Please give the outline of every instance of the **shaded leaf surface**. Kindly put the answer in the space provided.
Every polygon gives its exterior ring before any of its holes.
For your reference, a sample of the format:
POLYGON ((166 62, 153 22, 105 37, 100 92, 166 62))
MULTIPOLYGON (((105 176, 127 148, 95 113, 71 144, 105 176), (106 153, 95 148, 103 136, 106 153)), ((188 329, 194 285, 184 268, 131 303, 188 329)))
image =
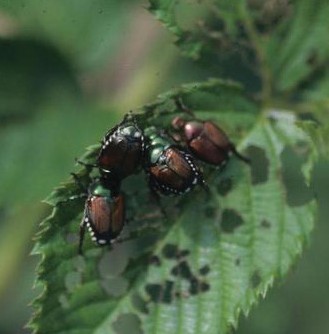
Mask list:
MULTIPOLYGON (((84 246, 85 252, 83 257, 77 255, 77 232, 83 209, 83 199, 62 202, 68 197, 79 192, 77 185, 70 181, 54 192, 46 201, 55 206, 52 215, 44 221, 35 252, 44 255, 39 270, 39 281, 45 285, 45 290, 35 304, 38 310, 31 324, 40 333, 120 333, 128 329, 133 333, 228 333, 232 325, 236 325, 239 313, 248 313, 250 308, 273 283, 275 278, 283 277, 295 261, 308 237, 313 225, 315 204, 310 198, 292 205, 286 199, 289 190, 283 176, 286 162, 284 152, 288 147, 299 156, 301 175, 306 185, 309 180, 309 170, 305 166, 312 166, 312 146, 309 138, 295 123, 294 116, 281 112, 260 112, 259 107, 248 98, 237 85, 215 80, 202 84, 187 85, 182 88, 163 95, 155 103, 144 107, 138 118, 143 126, 151 124, 169 126, 170 119, 178 113, 172 98, 178 95, 200 118, 211 119, 221 125, 238 145, 238 149, 246 154, 253 151, 251 167, 232 157, 224 172, 205 167, 206 178, 212 191, 209 199, 201 188, 179 198, 163 198, 161 202, 166 214, 165 218, 156 202, 152 201, 143 172, 129 178, 122 184, 127 200, 127 213, 130 223, 123 235, 136 235, 139 228, 148 226, 145 231, 130 241, 114 245, 113 250, 96 247, 88 238, 84 246), (261 168, 258 164, 258 156, 261 162, 267 159, 268 163, 261 179, 255 182, 254 169, 261 168), (304 143, 308 150, 298 150, 300 141, 304 143)), ((82 159, 92 162, 98 150, 96 145, 82 159)), ((81 174, 82 180, 87 181, 82 170, 81 174)))
POLYGON ((255 76, 254 80, 258 78, 262 81, 263 88, 268 89, 268 98, 274 98, 269 94, 270 90, 277 94, 292 98, 297 94, 315 99, 327 99, 326 90, 328 86, 328 60, 329 56, 327 38, 329 27, 328 15, 329 7, 325 0, 311 1, 307 0, 295 1, 251 1, 245 0, 229 1, 220 1, 189 2, 189 10, 203 13, 201 18, 196 14, 187 27, 183 27, 184 17, 178 9, 185 1, 163 0, 150 0, 150 10, 177 38, 176 42, 184 54, 195 59, 204 59, 204 63, 209 67, 209 62, 217 64, 226 73, 240 80, 235 73, 238 67, 245 75, 240 79, 245 81, 246 69, 250 70, 255 76))

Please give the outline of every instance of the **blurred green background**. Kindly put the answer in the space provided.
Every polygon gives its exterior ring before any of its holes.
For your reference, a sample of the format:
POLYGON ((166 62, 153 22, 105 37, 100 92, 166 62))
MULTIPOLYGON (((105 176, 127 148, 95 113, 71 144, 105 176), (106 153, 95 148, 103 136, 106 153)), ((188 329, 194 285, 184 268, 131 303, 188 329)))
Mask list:
MULTIPOLYGON (((146 2, 127 0, 0 0, 0 206, 0 333, 30 333, 24 327, 32 311, 28 304, 41 290, 33 287, 38 257, 28 255, 33 247, 33 238, 38 228, 38 224, 49 212, 49 208, 40 202, 53 188, 68 177, 75 167, 73 159, 83 153, 86 146, 98 142, 107 129, 111 127, 128 111, 153 100, 156 95, 182 83, 204 80, 217 75, 215 70, 202 67, 192 61, 181 56, 170 35, 145 8, 146 2)), ((310 244, 303 257, 286 281, 276 286, 253 311, 248 319, 243 318, 236 333, 243 334, 329 333, 329 261, 328 224, 329 208, 326 202, 329 196, 328 163, 321 162, 316 169, 314 185, 320 204, 319 218, 310 244)))

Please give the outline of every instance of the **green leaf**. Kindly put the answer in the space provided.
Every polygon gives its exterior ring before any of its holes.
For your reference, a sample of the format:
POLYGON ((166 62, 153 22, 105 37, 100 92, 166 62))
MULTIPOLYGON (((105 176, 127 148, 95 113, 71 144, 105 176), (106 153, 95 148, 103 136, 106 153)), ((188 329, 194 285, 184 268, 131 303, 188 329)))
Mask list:
MULTIPOLYGON (((172 98, 178 97, 202 119, 211 119, 222 126, 238 146, 238 150, 251 157, 251 166, 232 156, 224 172, 204 165, 205 177, 210 187, 210 197, 200 188, 178 198, 161 198, 161 208, 151 197, 143 172, 126 179, 123 185, 127 203, 127 215, 130 221, 123 234, 134 239, 114 245, 112 250, 97 247, 87 238, 84 248, 84 256, 77 256, 77 232, 84 205, 83 199, 68 200, 69 197, 79 193, 79 187, 71 180, 53 192, 47 201, 54 206, 52 215, 44 221, 34 252, 42 255, 38 280, 44 287, 44 293, 33 303, 37 310, 31 324, 37 333, 195 333, 229 333, 232 326, 236 326, 240 314, 249 312, 252 306, 264 295, 277 279, 284 277, 300 255, 312 229, 316 208, 309 186, 315 151, 310 138, 297 124, 295 114, 276 110, 263 111, 249 98, 238 85, 217 80, 204 83, 187 85, 163 95, 156 102, 143 107, 137 117, 142 126, 154 125, 169 128, 170 120, 179 113, 172 98)), ((94 147, 82 159, 93 163, 99 147, 94 147)), ((88 181, 84 171, 80 171, 81 180, 88 181)))
POLYGON ((328 69, 329 51, 329 47, 327 41, 327 37, 329 29, 329 22, 327 18, 329 14, 328 2, 321 0, 312 1, 306 0, 295 2, 292 11, 292 17, 283 24, 272 37, 268 49, 268 57, 272 72, 275 77, 276 88, 280 91, 284 91, 296 89, 303 83, 310 81, 314 81, 314 77, 318 72, 323 73, 324 68, 328 69))
POLYGON ((256 89, 264 92, 263 99, 265 103, 276 95, 287 100, 295 101, 296 95, 305 99, 327 100, 329 47, 327 41, 329 22, 327 18, 329 14, 329 6, 325 0, 279 1, 250 1, 244 0, 230 1, 220 1, 190 2, 171 0, 150 0, 150 10, 177 38, 176 43, 181 49, 184 54, 195 59, 203 59, 203 63, 208 67, 217 65, 228 78, 235 78, 249 85, 245 75, 249 75, 249 81, 261 80, 262 84, 256 89), (185 24, 186 18, 183 14, 182 6, 186 6, 186 12, 193 12, 188 25, 185 24), (237 72, 242 72, 245 74, 238 77, 237 72))

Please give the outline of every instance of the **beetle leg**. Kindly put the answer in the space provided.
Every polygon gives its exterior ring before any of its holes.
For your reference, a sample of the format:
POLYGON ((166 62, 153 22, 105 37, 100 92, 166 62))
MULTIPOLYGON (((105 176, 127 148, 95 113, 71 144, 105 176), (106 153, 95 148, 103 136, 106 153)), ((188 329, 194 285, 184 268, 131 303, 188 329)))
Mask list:
POLYGON ((82 192, 86 194, 88 192, 87 188, 83 185, 80 179, 77 175, 78 174, 72 173, 70 173, 76 183, 80 188, 82 191, 82 192))
POLYGON ((207 183, 203 177, 203 175, 200 175, 199 179, 199 183, 201 187, 202 187, 208 197, 210 194, 210 189, 207 183))
POLYGON ((155 201, 156 205, 159 207, 160 211, 161 212, 163 216, 167 218, 167 214, 163 207, 161 202, 161 198, 159 194, 155 189, 155 186, 151 180, 149 182, 149 187, 151 195, 151 199, 155 201))
POLYGON ((175 99, 175 103, 177 108, 182 111, 194 117, 195 117, 194 113, 184 104, 181 97, 177 97, 176 95, 175 99))
POLYGON ((76 163, 77 163, 84 166, 85 168, 90 170, 94 168, 96 168, 99 166, 96 164, 89 164, 82 161, 76 158, 75 159, 76 163))
POLYGON ((87 194, 85 193, 81 193, 81 194, 69 196, 67 199, 63 200, 57 202, 56 205, 58 205, 69 202, 70 201, 82 198, 86 198, 87 196, 87 194))
POLYGON ((238 158, 244 162, 248 164, 252 163, 251 162, 250 159, 244 156, 238 152, 233 144, 231 144, 231 152, 238 158))
POLYGON ((83 254, 82 249, 83 243, 85 232, 86 226, 86 222, 85 215, 84 215, 80 224, 79 239, 78 254, 81 255, 83 254))

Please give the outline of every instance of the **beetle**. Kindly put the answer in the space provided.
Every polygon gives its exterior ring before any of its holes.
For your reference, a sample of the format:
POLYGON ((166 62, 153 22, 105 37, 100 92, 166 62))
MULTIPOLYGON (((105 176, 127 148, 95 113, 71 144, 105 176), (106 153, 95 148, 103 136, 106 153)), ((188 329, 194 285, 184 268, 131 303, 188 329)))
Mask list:
MULTIPOLYGON (((71 196, 70 199, 81 197, 87 197, 84 210, 83 217, 80 224, 79 254, 82 254, 82 249, 85 232, 87 228, 92 238, 92 240, 101 246, 111 244, 117 240, 125 225, 125 199, 122 193, 115 195, 112 194, 111 190, 107 187, 102 178, 95 178, 81 196, 71 196)), ((77 176, 72 174, 79 186, 84 188, 77 176)))
POLYGON ((192 156, 179 146, 175 144, 173 140, 163 131, 159 131, 154 127, 150 127, 144 130, 145 136, 147 138, 144 168, 149 177, 149 183, 152 190, 156 190, 165 195, 179 195, 190 191, 195 185, 200 184, 205 187, 206 187, 202 172, 194 160, 192 156))
POLYGON ((97 160, 97 165, 103 178, 108 180, 109 183, 113 185, 116 181, 118 184, 126 177, 136 172, 142 161, 145 147, 144 136, 142 131, 137 124, 135 116, 127 114, 124 118, 122 122, 107 132, 102 141, 102 145, 97 160))
MULTIPOLYGON (((189 151, 198 159, 206 163, 217 166, 224 167, 226 164, 231 154, 233 154, 246 163, 250 163, 250 160, 246 157, 242 155, 237 151, 235 146, 229 139, 225 132, 212 121, 204 121, 194 118, 190 121, 178 116, 172 120, 172 127, 180 133, 189 151)), ((176 104, 178 108, 193 115, 179 100, 176 100, 176 104)), ((180 139, 179 135, 177 139, 180 139)))

